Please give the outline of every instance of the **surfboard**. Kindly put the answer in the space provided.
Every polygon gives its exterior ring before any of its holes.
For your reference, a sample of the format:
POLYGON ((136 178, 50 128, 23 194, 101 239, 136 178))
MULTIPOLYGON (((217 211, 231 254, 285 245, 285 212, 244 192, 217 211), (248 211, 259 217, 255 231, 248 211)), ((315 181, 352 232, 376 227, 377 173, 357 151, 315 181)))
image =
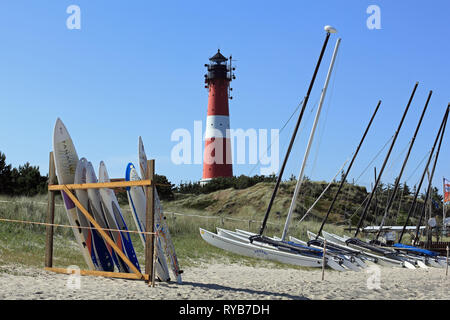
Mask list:
MULTIPOLYGON (((90 254, 93 262, 96 269, 100 271, 112 270, 115 267, 111 256, 109 253, 104 240, 96 229, 83 229, 83 233, 85 234, 85 239, 91 239, 87 241, 90 254)), ((86 183, 87 160, 85 158, 81 158, 78 162, 75 173, 74 183, 79 184, 86 183)), ((80 203, 90 212, 93 212, 89 207, 89 202, 87 190, 79 189, 75 190, 75 194, 80 203)), ((80 221, 85 220, 87 225, 93 228, 93 225, 89 223, 83 213, 77 208, 77 210, 80 221)))
MULTIPOLYGON (((67 129, 59 117, 55 124, 53 138, 53 147, 55 167, 58 181, 59 184, 74 184, 75 173, 78 162, 78 156, 75 147, 67 129)), ((75 238, 81 250, 84 259, 89 269, 94 271, 95 267, 91 256, 92 248, 92 239, 90 238, 88 233, 84 233, 81 228, 72 228, 75 238)), ((80 220, 75 204, 71 200, 62 190, 61 192, 63 199, 65 210, 67 214, 70 226, 90 227, 86 220, 80 220)))
MULTIPOLYGON (((155 218, 156 228, 159 234, 161 241, 162 246, 167 259, 171 267, 173 273, 178 283, 182 283, 181 273, 183 272, 180 269, 174 246, 170 234, 169 229, 167 225, 166 218, 163 213, 163 209, 156 188, 155 189, 154 195, 155 197, 155 218)), ((141 175, 142 177, 146 177, 147 162, 147 158, 144 147, 143 142, 141 137, 139 137, 139 159, 141 175)))
MULTIPOLYGON (((101 203, 99 189, 87 189, 89 204, 89 209, 94 218, 101 228, 107 229, 111 229, 107 223, 103 209, 101 203)), ((124 272, 123 266, 124 262, 116 254, 112 248, 109 244, 105 242, 106 247, 114 263, 109 270, 104 271, 114 271, 114 266, 115 264, 120 272, 124 272)), ((97 183, 98 181, 93 167, 91 162, 87 162, 86 169, 86 183, 97 183)), ((114 238, 114 234, 107 230, 105 230, 105 234, 106 232, 114 242, 118 245, 118 241, 114 238)))
MULTIPOLYGON (((146 232, 146 199, 143 187, 126 187, 130 207, 134 221, 138 230, 142 232, 146 232)), ((157 257, 156 266, 156 276, 162 281, 169 281, 170 279, 169 272, 160 241, 155 241, 156 259, 157 257)), ((136 170, 135 166, 131 163, 128 163, 126 170, 126 174, 125 181, 132 181, 141 180, 136 170)), ((146 238, 144 234, 139 233, 142 242, 145 248, 145 240, 146 238)))
MULTIPOLYGON (((106 218, 109 226, 114 229, 123 230, 127 231, 128 229, 123 217, 117 198, 113 190, 108 188, 99 189, 101 200, 106 218)), ((117 240, 119 247, 138 270, 140 270, 139 264, 131 239, 130 234, 126 232, 113 232, 114 236, 117 240)), ((99 170, 99 182, 110 182, 109 176, 105 164, 101 160, 99 170)), ((131 272, 128 265, 124 264, 124 268, 127 272, 131 272)))

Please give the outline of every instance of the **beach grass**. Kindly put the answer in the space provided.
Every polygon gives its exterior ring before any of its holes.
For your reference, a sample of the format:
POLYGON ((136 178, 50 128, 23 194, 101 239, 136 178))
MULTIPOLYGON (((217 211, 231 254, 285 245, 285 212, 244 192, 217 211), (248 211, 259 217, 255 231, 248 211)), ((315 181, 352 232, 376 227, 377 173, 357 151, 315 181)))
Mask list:
MULTIPOLYGON (((261 224, 260 219, 255 219, 258 215, 253 213, 248 217, 242 214, 235 217, 229 216, 215 216, 203 210, 187 209, 175 207, 169 202, 164 202, 163 206, 166 213, 166 221, 169 228, 181 268, 191 266, 195 266, 213 261, 227 263, 237 263, 249 266, 269 266, 279 268, 293 267, 279 263, 240 256, 209 245, 200 237, 199 228, 215 232, 217 227, 233 230, 237 228, 257 233, 261 224)), ((46 226, 0 221, 0 265, 4 265, 16 263, 43 268, 44 264, 46 226)), ((47 195, 32 197, 8 197, 0 196, 0 218, 40 222, 45 222, 47 213, 47 195)), ((54 231, 54 267, 64 267, 75 265, 81 268, 87 268, 85 262, 76 242, 71 228, 56 227, 54 231)), ((289 234, 303 240, 307 240, 307 229, 315 233, 319 228, 320 222, 313 219, 302 221, 299 225, 295 219, 291 225, 289 234)), ((280 236, 284 225, 284 220, 279 217, 269 218, 265 234, 269 236, 280 236)), ((68 219, 60 197, 56 197, 55 224, 68 225, 68 219)), ((141 265, 144 266, 144 248, 138 234, 130 234, 136 252, 141 265)), ((126 204, 122 209, 123 215, 129 230, 136 230, 129 208, 126 204)), ((348 234, 342 225, 327 224, 324 230, 341 235, 348 234)))
MULTIPOLYGON (((201 217, 201 212, 189 210, 189 214, 200 215, 196 217, 166 214, 166 219, 181 267, 199 265, 213 260, 218 262, 237 263, 253 266, 264 264, 282 268, 287 266, 279 263, 262 261, 257 259, 245 257, 228 252, 210 245, 201 238, 199 231, 200 227, 214 232, 217 226, 233 230, 237 228, 248 230, 248 222, 233 221, 205 218, 201 217)), ((39 225, 0 221, 0 265, 15 263, 38 267, 44 267, 45 244, 46 226, 39 225)), ((45 222, 47 213, 47 201, 46 196, 28 197, 2 197, 0 199, 0 218, 38 222, 45 222)), ((75 264, 81 268, 86 268, 85 262, 76 242, 71 228, 55 227, 54 232, 54 267, 64 267, 75 264)), ((55 210, 55 224, 69 225, 61 199, 57 196, 55 210)), ((136 252, 141 265, 144 266, 144 248, 138 234, 130 234, 136 252)), ((123 205, 122 210, 124 218, 130 230, 136 229, 128 207, 123 205)), ((268 234, 278 234, 281 229, 281 226, 268 225, 268 234)), ((253 222, 250 231, 258 232, 259 223, 253 222)), ((306 233, 306 227, 302 227, 302 233, 306 233)))

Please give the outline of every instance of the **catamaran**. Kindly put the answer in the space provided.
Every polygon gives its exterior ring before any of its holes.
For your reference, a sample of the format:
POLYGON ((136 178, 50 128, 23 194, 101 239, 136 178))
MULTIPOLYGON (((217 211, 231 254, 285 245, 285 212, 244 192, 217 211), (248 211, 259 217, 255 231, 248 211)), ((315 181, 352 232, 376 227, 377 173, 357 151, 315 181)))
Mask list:
MULTIPOLYGON (((405 245, 401 243, 402 237, 407 227, 408 222, 412 212, 414 212, 418 194, 434 153, 435 148, 439 139, 439 144, 436 153, 429 185, 427 192, 428 195, 432 179, 439 154, 440 148, 442 141, 450 108, 449 104, 444 115, 442 122, 432 148, 418 187, 416 191, 412 205, 409 210, 407 219, 404 226, 398 243, 390 247, 384 245, 379 242, 375 242, 369 243, 356 238, 362 220, 361 218, 354 238, 346 237, 342 237, 322 231, 322 234, 327 241, 367 252, 371 252, 388 258, 392 258, 396 260, 409 262, 424 268, 428 265, 435 267, 443 267, 447 265, 446 257, 440 256, 435 252, 415 247, 416 246, 405 245)), ((416 240, 418 237, 418 232, 421 222, 420 218, 416 228, 416 240)), ((378 232, 382 231, 383 225, 379 225, 378 232)), ((421 218, 424 212, 422 211, 421 218)))
MULTIPOLYGON (((376 246, 367 244, 367 243, 357 238, 358 232, 367 213, 374 195, 374 192, 371 192, 367 201, 363 212, 358 223, 358 226, 354 238, 348 239, 345 242, 346 245, 362 251, 369 252, 394 260, 397 260, 403 262, 403 264, 409 265, 409 263, 416 265, 421 265, 420 262, 402 254, 398 254, 393 250, 384 248, 380 248, 376 246)), ((373 190, 376 190, 381 178, 401 128, 414 96, 418 85, 418 83, 416 82, 406 107, 403 113, 401 120, 395 133, 392 140, 390 147, 386 156, 383 163, 381 170, 376 180, 373 190)))
MULTIPOLYGON (((286 262, 299 265, 322 267, 322 258, 325 258, 327 265, 337 270, 346 270, 339 265, 343 265, 343 258, 336 255, 326 255, 326 257, 322 257, 323 252, 319 249, 292 243, 285 241, 285 233, 289 225, 292 208, 290 209, 281 241, 271 238, 262 235, 264 231, 268 217, 281 181, 284 170, 296 136, 314 84, 330 35, 337 32, 332 26, 325 26, 326 37, 306 95, 303 101, 303 105, 300 113, 293 133, 275 186, 260 230, 260 234, 253 234, 246 238, 227 230, 221 229, 219 234, 215 234, 200 228, 200 233, 203 239, 211 244, 229 251, 244 255, 261 257, 273 260, 286 262)), ((304 169, 309 153, 322 106, 338 50, 341 39, 338 39, 335 47, 316 115, 305 154, 302 167, 292 201, 292 203, 295 203, 302 180, 304 169)))

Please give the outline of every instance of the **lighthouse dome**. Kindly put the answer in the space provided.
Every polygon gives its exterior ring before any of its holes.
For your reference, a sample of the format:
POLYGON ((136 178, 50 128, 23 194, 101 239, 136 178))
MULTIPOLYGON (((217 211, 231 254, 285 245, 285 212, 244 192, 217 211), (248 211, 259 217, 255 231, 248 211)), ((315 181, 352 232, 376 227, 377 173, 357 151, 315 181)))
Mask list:
POLYGON ((210 61, 218 63, 224 62, 228 60, 227 58, 220 53, 220 49, 218 49, 217 53, 213 56, 210 58, 209 59, 210 61))

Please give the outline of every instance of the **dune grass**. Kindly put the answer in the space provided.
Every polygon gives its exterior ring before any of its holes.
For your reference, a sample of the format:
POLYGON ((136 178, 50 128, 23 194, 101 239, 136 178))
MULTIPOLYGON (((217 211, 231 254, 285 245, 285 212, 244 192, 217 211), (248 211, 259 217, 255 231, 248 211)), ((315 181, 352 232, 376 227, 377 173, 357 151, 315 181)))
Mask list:
MULTIPOLYGON (((211 219, 200 217, 183 216, 170 214, 170 210, 166 210, 167 222, 181 267, 196 265, 209 262, 213 260, 228 263, 239 263, 247 265, 257 265, 261 264, 282 267, 287 267, 284 265, 240 256, 220 249, 210 245, 201 238, 199 231, 199 227, 215 232, 216 227, 222 227, 232 230, 238 228, 255 232, 259 230, 260 222, 253 221, 249 226, 248 222, 211 219)), ((45 243, 45 226, 7 222, 0 222, 0 265, 15 263, 38 267, 44 267, 45 243)), ((31 198, 19 197, 0 197, 0 218, 40 222, 45 222, 47 213, 46 196, 39 196, 31 198)), ((61 267, 76 265, 82 268, 86 268, 85 262, 76 242, 71 228, 55 227, 54 232, 54 267, 61 267)), ((68 219, 60 197, 56 197, 55 224, 68 225, 68 219)), ((131 234, 134 247, 142 267, 144 264, 144 248, 138 234, 131 234)), ((307 222, 298 228, 293 228, 291 235, 306 239, 306 229, 314 229, 315 225, 307 222)), ((125 220, 130 230, 136 229, 128 207, 123 205, 122 209, 125 220)), ((278 225, 268 224, 267 235, 281 235, 282 225, 280 220, 278 225)), ((187 210, 186 214, 206 215, 204 211, 187 210)))
MULTIPOLYGON (((29 224, 24 224, 12 222, 0 222, 0 263, 4 264, 11 263, 18 263, 33 266, 43 266, 45 249, 45 226, 29 224)), ((19 197, 0 197, 0 218, 28 221, 45 222, 47 209, 46 202, 46 196, 31 197, 33 198, 19 197)), ((78 265, 81 267, 86 267, 83 258, 74 239, 73 233, 71 228, 55 227, 54 250, 54 263, 60 265, 78 265)), ((59 201, 55 209, 55 224, 68 225, 68 220, 65 212, 59 201)))
MULTIPOLYGON (((245 257, 228 252, 210 245, 201 238, 199 231, 199 227, 214 232, 217 227, 233 230, 237 228, 257 233, 260 227, 262 214, 251 210, 235 215, 215 215, 210 212, 200 209, 177 207, 175 202, 164 202, 163 206, 166 213, 166 219, 180 264, 181 268, 208 263, 212 261, 227 263, 238 263, 251 266, 261 265, 282 268, 292 267, 283 264, 245 257), (186 215, 175 215, 170 212, 182 213, 186 215), (246 220, 242 221, 231 220, 227 218, 246 220)), ((45 239, 45 226, 4 222, 0 221, 0 265, 19 263, 31 266, 44 267, 45 239)), ((0 197, 0 218, 42 222, 46 222, 47 206, 47 195, 29 198, 23 197, 0 197)), ((86 265, 70 228, 56 227, 54 242, 54 267, 66 267, 70 265, 75 265, 86 269, 86 265)), ((316 232, 320 225, 319 220, 315 219, 306 220, 299 224, 293 219, 289 234, 303 240, 307 239, 306 230, 316 232)), ((281 236, 284 224, 284 217, 273 215, 269 218, 265 234, 269 236, 281 236)), ((56 197, 55 223, 64 225, 68 225, 68 219, 60 197, 56 197)), ((138 234, 131 234, 132 241, 142 268, 144 264, 144 248, 138 234)), ((351 235, 344 230, 344 225, 326 224, 325 230, 340 235, 351 235)), ((126 204, 122 209, 125 220, 130 230, 136 230, 129 208, 126 204)))

